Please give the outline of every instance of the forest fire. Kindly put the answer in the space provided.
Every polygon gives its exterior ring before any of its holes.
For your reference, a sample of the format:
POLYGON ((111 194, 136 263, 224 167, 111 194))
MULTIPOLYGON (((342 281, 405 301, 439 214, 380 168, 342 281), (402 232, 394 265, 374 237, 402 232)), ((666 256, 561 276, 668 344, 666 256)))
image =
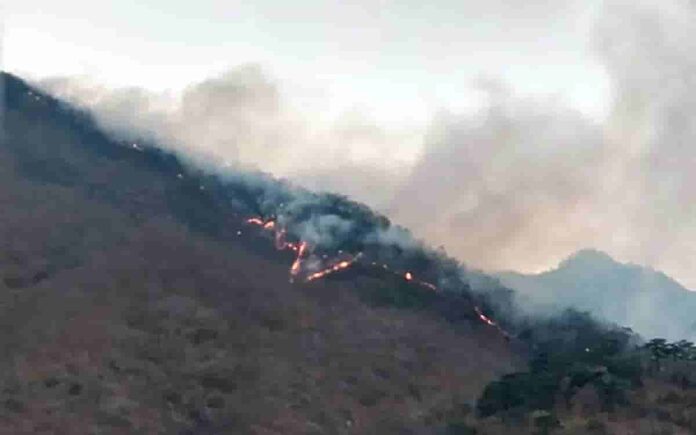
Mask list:
POLYGON ((264 221, 258 218, 251 218, 246 220, 246 223, 251 224, 262 226, 266 225, 265 224, 264 221))
POLYGON ((480 319, 484 322, 491 326, 495 327, 498 325, 497 324, 481 312, 480 308, 475 306, 475 310, 480 319))
POLYGON ((348 268, 354 264, 362 255, 362 252, 357 255, 349 260, 345 260, 341 261, 326 269, 310 274, 306 279, 307 282, 316 280, 324 277, 328 275, 348 268))
MULTIPOLYGON (((296 252, 296 257, 290 268, 290 280, 293 281, 302 272, 303 266, 303 262, 307 257, 310 250, 309 244, 305 241, 301 241, 297 243, 288 242, 286 239, 286 231, 277 224, 273 219, 265 221, 263 219, 254 217, 246 220, 246 223, 256 225, 267 231, 274 231, 274 242, 276 249, 281 250, 289 249, 296 252)), ((349 268, 360 258, 361 253, 348 260, 342 260, 322 270, 310 274, 304 279, 307 282, 319 279, 336 272, 349 268)))
POLYGON ((263 219, 254 217, 246 220, 246 223, 256 225, 268 231, 274 231, 274 244, 277 250, 282 250, 289 249, 297 253, 296 257, 290 268, 290 272, 291 280, 300 273, 302 266, 302 262, 305 257, 308 250, 308 244, 303 241, 296 243, 287 242, 286 237, 286 231, 278 226, 275 220, 272 219, 265 221, 263 219))
MULTIPOLYGON (((264 220, 257 217, 246 219, 246 223, 258 226, 267 231, 274 231, 274 242, 276 249, 281 250, 289 249, 295 252, 296 256, 289 270, 291 283, 302 272, 303 266, 303 262, 308 256, 311 251, 309 244, 305 240, 295 243, 286 241, 286 231, 274 219, 264 220)), ((304 281, 309 282, 321 279, 332 274, 349 268, 357 262, 364 254, 359 253, 352 258, 336 261, 330 266, 318 271, 310 273, 305 277, 304 281)), ((425 287, 433 291, 438 291, 438 287, 429 282, 416 280, 412 272, 408 271, 402 274, 392 270, 387 264, 379 264, 373 261, 371 266, 380 267, 389 272, 402 276, 405 281, 425 287)), ((483 313, 479 307, 475 305, 474 310, 481 321, 486 324, 497 329, 505 338, 510 339, 509 334, 504 330, 494 321, 483 313)), ((324 254, 322 258, 328 258, 324 254)))
POLYGON ((503 329, 494 321, 485 315, 478 306, 475 306, 474 309, 480 320, 488 325, 497 329, 506 339, 510 339, 510 335, 503 329))
MULTIPOLYGON (((435 285, 425 281, 416 280, 411 272, 406 272, 403 276, 406 281, 413 282, 417 284, 428 288, 431 290, 436 291, 438 290, 436 286, 435 285)), ((389 269, 386 265, 382 265, 384 269, 389 270, 389 269)))
POLYGON ((297 256, 290 269, 290 273, 292 277, 296 276, 300 272, 301 268, 301 264, 304 256, 307 250, 307 243, 303 241, 304 242, 300 242, 299 246, 296 250, 297 256))

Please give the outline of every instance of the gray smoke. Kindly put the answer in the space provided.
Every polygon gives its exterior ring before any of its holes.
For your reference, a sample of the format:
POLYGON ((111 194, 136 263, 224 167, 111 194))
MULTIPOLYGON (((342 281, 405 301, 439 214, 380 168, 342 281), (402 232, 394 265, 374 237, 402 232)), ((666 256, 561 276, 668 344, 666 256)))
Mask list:
MULTIPOLYGON (((188 87, 180 96, 154 95, 138 89, 109 90, 74 79, 56 79, 42 83, 45 88, 94 111, 103 127, 130 140, 153 138, 173 150, 219 168, 228 165, 267 171, 310 188, 342 192, 373 206, 430 243, 440 245, 466 263, 478 268, 534 270, 547 269, 572 252, 587 246, 605 250, 617 259, 654 266, 696 289, 696 277, 692 271, 696 248, 690 241, 696 238, 696 203, 693 142, 696 132, 696 24, 694 6, 685 0, 666 2, 605 0, 593 30, 593 48, 612 82, 612 108, 608 119, 597 123, 553 98, 521 97, 503 83, 488 78, 477 84, 489 101, 478 113, 465 115, 443 114, 424 132, 389 130, 364 117, 347 117, 322 125, 284 99, 282 88, 259 67, 252 64, 188 87)), ((318 237, 317 229, 329 226, 331 235, 347 231, 343 222, 308 222, 307 236, 318 237)))
POLYGON ((662 269, 692 288, 696 288, 696 276, 692 273, 696 249, 690 241, 696 237, 696 193, 690 188, 696 181, 693 169, 696 158, 696 82, 696 8, 691 1, 658 2, 654 1, 627 2, 607 0, 594 25, 593 47, 611 79, 613 94, 611 115, 603 124, 595 124, 578 113, 551 101, 529 101, 506 91, 504 86, 489 86, 491 105, 477 116, 447 118, 433 128, 423 156, 401 188, 390 214, 429 240, 443 244, 452 252, 469 263, 487 268, 509 267, 527 270, 543 269, 574 251, 588 246, 603 249, 617 258, 662 269))
POLYGON ((277 86, 258 65, 250 64, 239 67, 219 76, 188 86, 180 96, 150 94, 141 88, 111 90, 81 79, 66 77, 43 80, 39 85, 62 98, 93 112, 101 126, 118 137, 128 140, 149 139, 182 154, 195 157, 211 166, 239 166, 248 170, 262 170, 281 177, 291 177, 310 187, 353 193, 366 190, 360 186, 351 190, 351 185, 366 185, 343 174, 360 170, 366 177, 379 180, 382 187, 371 190, 383 192, 398 181, 398 163, 388 146, 400 139, 399 134, 381 129, 368 119, 348 115, 334 123, 326 126, 311 122, 301 110, 289 106, 277 86))
POLYGON ((624 211, 626 232, 632 240, 621 253, 640 263, 649 264, 683 280, 688 287, 696 288, 696 277, 692 272, 696 249, 689 241, 696 236, 696 195, 691 187, 696 180, 692 169, 696 161, 696 151, 693 144, 696 135, 696 6, 687 0, 678 0, 670 2, 638 1, 628 5, 618 1, 609 1, 597 26, 597 50, 613 80, 614 94, 613 112, 607 127, 608 150, 613 157, 611 189, 604 201, 614 203, 624 211))
POLYGON ((435 240, 444 245, 458 257, 467 259, 477 266, 487 268, 518 262, 522 252, 528 265, 542 264, 550 250, 573 250, 578 241, 593 243, 591 222, 583 211, 589 209, 594 197, 597 180, 601 178, 603 145, 601 129, 588 121, 578 112, 549 102, 541 103, 521 99, 506 93, 492 93, 490 107, 476 115, 443 119, 433 127, 426 141, 425 152, 397 193, 390 214, 428 240, 435 240))

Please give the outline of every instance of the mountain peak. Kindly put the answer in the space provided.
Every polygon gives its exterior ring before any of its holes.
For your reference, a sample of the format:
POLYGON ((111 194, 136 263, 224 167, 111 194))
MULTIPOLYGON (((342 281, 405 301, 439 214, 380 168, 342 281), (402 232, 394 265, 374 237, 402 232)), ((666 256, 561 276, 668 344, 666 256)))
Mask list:
POLYGON ((645 266, 617 261, 606 253, 595 249, 583 249, 574 253, 560 263, 557 268, 536 275, 506 274, 499 275, 503 284, 518 291, 531 309, 547 310, 551 307, 570 308, 591 313, 609 322, 627 326, 646 337, 665 337, 671 340, 683 338, 693 339, 696 333, 693 321, 693 313, 696 308, 696 295, 663 273, 645 266))
POLYGON ((605 268, 618 265, 619 263, 606 253, 595 249, 588 248, 580 250, 571 255, 559 264, 558 269, 581 267, 600 268, 605 268))

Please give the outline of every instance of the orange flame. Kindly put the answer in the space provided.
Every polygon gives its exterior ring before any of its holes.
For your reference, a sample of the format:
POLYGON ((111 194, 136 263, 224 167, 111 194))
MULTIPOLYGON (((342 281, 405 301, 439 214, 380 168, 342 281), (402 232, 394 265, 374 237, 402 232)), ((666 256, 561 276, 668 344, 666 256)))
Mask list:
MULTIPOLYGON (((413 275, 411 272, 407 272, 403 275, 406 281, 418 283, 417 284, 428 288, 434 291, 437 291, 437 287, 435 285, 425 281, 415 280, 413 275)), ((388 270, 388 266, 384 265, 383 266, 384 269, 388 270)))
POLYGON ((264 225, 264 221, 259 218, 251 218, 246 220, 246 223, 262 226, 264 225))
POLYGON ((331 274, 348 268, 354 264, 362 255, 362 252, 357 255, 349 260, 341 261, 328 268, 318 272, 311 274, 306 278, 306 282, 313 281, 324 277, 331 274))
POLYGON ((304 259, 309 248, 308 242, 303 241, 296 243, 288 242, 286 239, 286 231, 274 220, 265 221, 257 216, 246 220, 247 223, 259 226, 268 231, 274 231, 274 245, 277 250, 282 250, 289 249, 295 252, 296 256, 290 268, 291 282, 294 277, 300 273, 302 269, 302 262, 304 259))
MULTIPOLYGON (((275 234, 274 241, 276 249, 281 250, 290 249, 296 252, 296 257, 290 268, 291 281, 302 271, 302 263, 309 248, 308 242, 302 241, 298 243, 286 242, 286 231, 277 224, 275 220, 264 221, 263 219, 256 217, 246 219, 246 223, 256 225, 261 227, 265 230, 274 230, 275 234)), ((323 278, 331 274, 351 267, 363 254, 359 252, 354 258, 338 262, 327 268, 311 274, 306 277, 304 281, 308 282, 323 278)), ((484 314, 477 305, 474 309, 479 319, 488 325, 497 329, 508 340, 511 336, 494 321, 484 314)), ((411 272, 408 271, 403 274, 403 278, 407 281, 426 287, 434 291, 438 290, 437 286, 428 282, 416 280, 411 272)), ((385 270, 398 275, 397 271, 392 271, 387 264, 379 265, 373 261, 372 266, 379 266, 385 270)))
POLYGON ((510 340, 510 335, 501 327, 494 321, 484 314, 482 313, 481 309, 477 306, 475 306, 474 309, 480 320, 488 325, 497 329, 506 339, 510 340))
POLYGON ((297 256, 290 269, 290 274, 294 277, 300 272, 301 268, 301 264, 302 260, 307 248, 307 243, 302 241, 297 249, 297 256))
POLYGON ((496 327, 497 327, 497 324, 481 312, 480 308, 475 306, 475 310, 480 319, 484 322, 491 326, 496 327))

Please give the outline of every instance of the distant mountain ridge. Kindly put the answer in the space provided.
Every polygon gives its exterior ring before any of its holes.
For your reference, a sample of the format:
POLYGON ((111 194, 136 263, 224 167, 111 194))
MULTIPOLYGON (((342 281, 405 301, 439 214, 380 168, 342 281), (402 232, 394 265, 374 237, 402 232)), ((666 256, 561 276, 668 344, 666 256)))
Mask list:
POLYGON ((694 338, 696 334, 696 294, 663 273, 650 268, 618 262, 606 253, 592 249, 584 249, 573 254, 561 262, 556 269, 537 274, 524 274, 507 271, 495 274, 503 284, 519 291, 519 301, 534 311, 542 312, 551 308, 570 307, 590 312, 598 317, 614 323, 627 326, 646 337, 664 337, 669 339, 694 338))

